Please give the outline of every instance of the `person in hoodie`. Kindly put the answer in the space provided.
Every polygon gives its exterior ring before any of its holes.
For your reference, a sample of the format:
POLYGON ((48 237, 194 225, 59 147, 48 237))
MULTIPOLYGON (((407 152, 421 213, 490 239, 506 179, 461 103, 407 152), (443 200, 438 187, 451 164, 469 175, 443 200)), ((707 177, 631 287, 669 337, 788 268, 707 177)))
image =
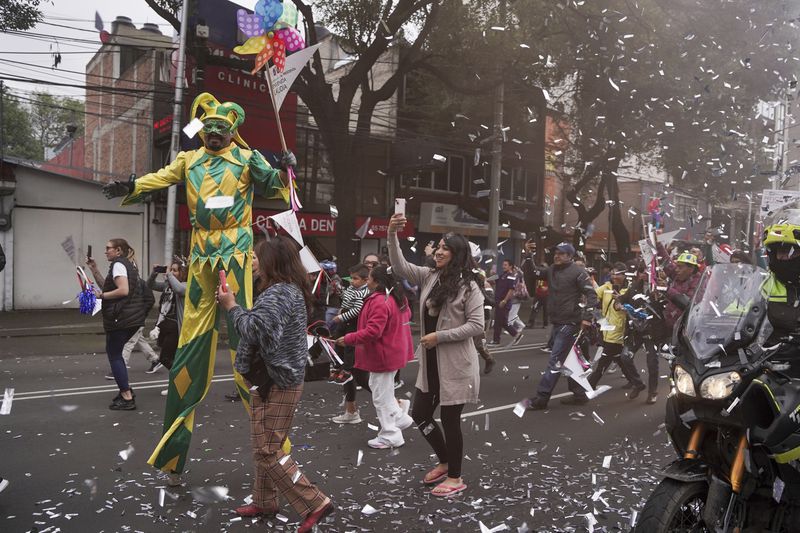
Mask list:
MULTIPOLYGON (((548 284, 548 313, 552 326, 549 344, 552 348, 547 368, 538 386, 536 397, 528 400, 528 410, 542 410, 546 409, 553 390, 561 375, 560 369, 577 338, 580 331, 592 325, 592 320, 598 316, 598 298, 592 281, 584 268, 574 263, 575 249, 570 243, 562 242, 556 246, 553 265, 543 272, 548 284)), ((562 404, 582 405, 588 402, 585 390, 573 380, 569 379, 567 384, 574 395, 561 399, 562 404)))
POLYGON ((408 414, 409 401, 398 402, 394 394, 394 374, 414 358, 413 343, 409 324, 411 313, 402 283, 389 273, 387 267, 380 265, 373 268, 368 275, 367 286, 371 292, 365 300, 358 318, 357 330, 337 339, 337 344, 355 346, 355 368, 369 372, 369 387, 380 425, 378 435, 367 442, 371 448, 382 449, 401 447, 405 442, 401 431, 413 425, 414 421, 408 414))

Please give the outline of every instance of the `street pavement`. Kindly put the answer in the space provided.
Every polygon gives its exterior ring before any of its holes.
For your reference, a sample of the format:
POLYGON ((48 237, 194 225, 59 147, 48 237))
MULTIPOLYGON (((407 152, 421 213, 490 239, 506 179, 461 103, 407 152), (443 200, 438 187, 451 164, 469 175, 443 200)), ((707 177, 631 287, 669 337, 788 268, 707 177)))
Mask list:
MULTIPOLYGON (((291 435, 294 456, 304 471, 337 504, 337 512, 319 531, 341 532, 380 531, 629 531, 632 520, 658 481, 656 471, 674 456, 662 425, 667 382, 662 378, 660 401, 654 406, 626 398, 619 371, 601 380, 613 388, 586 406, 562 406, 557 399, 568 394, 562 377, 548 411, 514 414, 514 405, 532 393, 546 364, 546 329, 527 330, 522 345, 494 349, 498 362, 494 372, 481 380, 480 404, 466 407, 462 423, 465 439, 464 478, 470 489, 448 501, 432 497, 420 479, 436 462, 422 436, 414 429, 405 430, 405 446, 392 450, 372 450, 365 444, 378 427, 367 393, 358 393, 363 423, 339 427, 328 420, 341 411, 339 386, 321 382, 307 383, 291 435)), ((218 354, 214 384, 198 412, 184 487, 168 488, 163 477, 145 463, 161 434, 167 371, 146 375, 147 361, 134 352, 129 375, 137 395, 137 412, 115 412, 106 408, 117 392, 114 383, 103 379, 109 368, 98 329, 82 324, 64 324, 49 316, 39 328, 6 319, 0 323, 0 391, 15 389, 10 414, 0 417, 2 432, 0 475, 11 482, 0 496, 0 532, 187 531, 294 531, 300 518, 283 502, 280 517, 266 521, 237 519, 231 510, 244 502, 250 492, 252 477, 248 419, 241 404, 224 400, 224 394, 233 390, 230 360, 225 349, 218 354)), ((411 397, 418 364, 414 361, 401 373, 406 384, 397 391, 398 397, 411 397)))

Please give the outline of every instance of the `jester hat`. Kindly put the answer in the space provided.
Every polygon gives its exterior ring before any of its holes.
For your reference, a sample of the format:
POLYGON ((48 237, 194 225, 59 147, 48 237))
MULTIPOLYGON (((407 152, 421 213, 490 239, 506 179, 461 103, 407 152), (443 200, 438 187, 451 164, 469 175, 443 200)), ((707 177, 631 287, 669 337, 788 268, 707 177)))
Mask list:
MULTIPOLYGON (((233 139, 239 146, 249 149, 249 146, 239 134, 238 127, 245 122, 245 112, 241 106, 233 102, 220 103, 214 96, 209 93, 202 93, 195 98, 192 104, 190 113, 190 117, 195 117, 199 108, 202 108, 203 112, 199 119, 203 122, 210 120, 219 120, 223 121, 229 125, 233 134, 233 139)), ((202 131, 198 134, 205 143, 205 135, 202 131)))

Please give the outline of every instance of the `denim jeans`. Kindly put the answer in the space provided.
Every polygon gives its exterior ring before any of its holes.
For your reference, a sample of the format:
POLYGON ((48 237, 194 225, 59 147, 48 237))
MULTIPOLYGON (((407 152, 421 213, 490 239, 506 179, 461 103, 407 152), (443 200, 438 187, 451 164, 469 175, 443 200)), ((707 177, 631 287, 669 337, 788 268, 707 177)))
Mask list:
MULTIPOLYGON (((547 367, 543 376, 539 383, 537 391, 537 396, 548 401, 561 375, 561 366, 568 355, 576 339, 580 328, 576 325, 568 324, 553 324, 549 343, 552 347, 547 367)), ((585 390, 572 379, 568 379, 568 386, 575 396, 581 397, 585 397, 585 390)))
POLYGON ((131 337, 135 334, 138 329, 137 327, 110 331, 106 332, 106 349, 108 358, 113 376, 120 391, 126 391, 130 389, 127 370, 122 352, 124 346, 131 337))

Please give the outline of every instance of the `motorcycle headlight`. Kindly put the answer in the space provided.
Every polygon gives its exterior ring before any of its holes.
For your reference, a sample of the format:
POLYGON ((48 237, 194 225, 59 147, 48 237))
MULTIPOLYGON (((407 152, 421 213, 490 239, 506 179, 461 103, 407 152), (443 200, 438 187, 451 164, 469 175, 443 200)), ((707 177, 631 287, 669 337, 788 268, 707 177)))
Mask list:
POLYGON ((741 381, 741 375, 737 372, 731 372, 711 376, 705 379, 701 384, 700 389, 700 393, 702 397, 707 399, 718 400, 726 398, 732 393, 734 389, 741 381))
POLYGON ((674 373, 675 384, 679 392, 688 396, 696 397, 696 393, 691 375, 680 366, 676 366, 674 373))

